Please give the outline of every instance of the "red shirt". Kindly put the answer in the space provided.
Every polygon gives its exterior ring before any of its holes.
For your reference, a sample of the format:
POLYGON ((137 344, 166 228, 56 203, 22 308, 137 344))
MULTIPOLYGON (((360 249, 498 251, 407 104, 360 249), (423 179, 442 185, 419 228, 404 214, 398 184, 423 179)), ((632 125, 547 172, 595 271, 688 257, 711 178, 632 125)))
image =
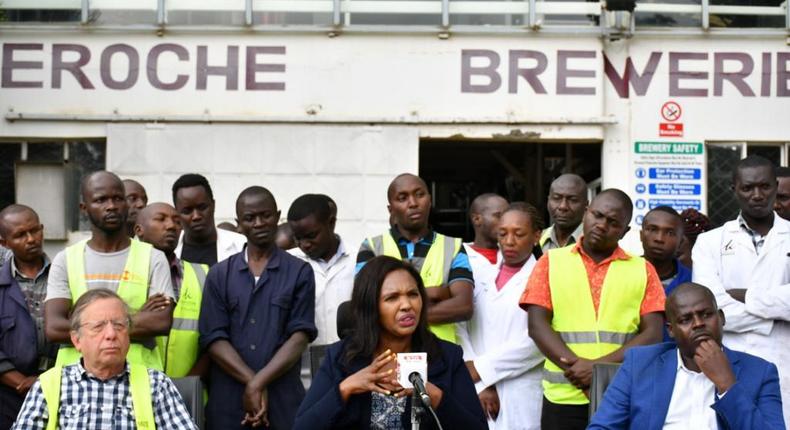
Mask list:
POLYGON ((494 249, 478 247, 473 245, 470 245, 471 248, 483 256, 492 264, 496 264, 497 260, 498 248, 492 248, 494 249))
MULTIPOLYGON (((549 285, 549 260, 547 254, 540 258, 533 270, 519 302, 520 307, 526 310, 528 305, 538 305, 552 311, 551 293, 549 285)), ((573 246, 572 252, 580 254, 587 273, 593 304, 597 315, 603 283, 612 260, 626 260, 630 258, 628 254, 618 246, 611 256, 597 263, 585 253, 581 245, 583 238, 573 246)), ((646 261, 647 281, 645 293, 640 309, 640 315, 656 312, 663 312, 665 304, 665 293, 659 277, 652 264, 646 261)))

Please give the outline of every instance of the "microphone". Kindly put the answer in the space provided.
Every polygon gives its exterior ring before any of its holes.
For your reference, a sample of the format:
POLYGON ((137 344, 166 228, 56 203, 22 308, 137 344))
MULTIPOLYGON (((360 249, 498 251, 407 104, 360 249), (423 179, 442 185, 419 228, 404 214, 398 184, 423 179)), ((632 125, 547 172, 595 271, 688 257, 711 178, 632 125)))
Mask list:
POLYGON ((397 354, 397 378, 399 383, 405 388, 412 388, 426 406, 430 407, 430 398, 425 388, 425 382, 428 376, 427 365, 427 353, 421 352, 416 353, 401 353, 397 354))
POLYGON ((431 407, 431 400, 428 394, 421 376, 420 373, 415 371, 411 373, 408 377, 409 381, 412 383, 414 392, 418 395, 425 406, 429 408, 431 407))
POLYGON ((397 379, 400 385, 405 388, 413 388, 413 393, 411 402, 412 412, 411 417, 412 429, 419 429, 422 414, 427 410, 435 421, 439 430, 443 429, 436 414, 431 405, 431 399, 427 392, 425 385, 428 376, 427 353, 423 352, 416 353, 397 353, 397 379))

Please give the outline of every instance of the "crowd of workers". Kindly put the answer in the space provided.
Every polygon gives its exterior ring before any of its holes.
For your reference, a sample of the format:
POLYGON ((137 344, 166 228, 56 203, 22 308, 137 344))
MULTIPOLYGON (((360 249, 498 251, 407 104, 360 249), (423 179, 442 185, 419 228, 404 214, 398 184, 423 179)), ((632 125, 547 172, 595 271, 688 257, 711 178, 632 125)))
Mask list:
MULTIPOLYGON (((642 256, 632 255, 618 245, 630 228, 633 207, 630 198, 619 189, 605 189, 588 202, 587 184, 577 175, 567 173, 553 180, 546 204, 553 224, 546 227, 539 211, 527 202, 512 202, 492 193, 475 198, 469 214, 476 235, 470 244, 434 231, 428 222, 432 200, 425 182, 411 173, 396 176, 386 191, 391 229, 364 240, 357 253, 334 232, 338 208, 330 196, 302 194, 288 208, 285 240, 277 236, 281 212, 272 193, 260 186, 247 187, 236 199, 236 226, 215 227, 214 196, 207 179, 198 174, 184 174, 172 185, 173 203, 149 203, 143 185, 103 170, 82 179, 80 208, 91 224, 91 237, 68 247, 50 260, 43 250, 43 227, 34 209, 18 203, 0 210, 0 243, 8 253, 0 269, 0 429, 196 428, 170 378, 199 375, 207 386, 206 427, 210 429, 261 427, 276 429, 364 428, 384 429, 409 427, 408 391, 396 381, 395 353, 420 351, 428 353, 428 394, 443 428, 540 429, 628 428, 673 429, 784 429, 790 413, 790 174, 757 155, 741 160, 733 174, 733 191, 740 208, 737 218, 715 229, 700 212, 657 206, 645 215, 641 226, 642 256), (591 377, 595 363, 624 363, 591 419, 589 405, 591 377), (318 371, 312 370, 306 351, 328 345, 318 371)), ((435 421, 424 419, 423 428, 437 428, 435 421)))

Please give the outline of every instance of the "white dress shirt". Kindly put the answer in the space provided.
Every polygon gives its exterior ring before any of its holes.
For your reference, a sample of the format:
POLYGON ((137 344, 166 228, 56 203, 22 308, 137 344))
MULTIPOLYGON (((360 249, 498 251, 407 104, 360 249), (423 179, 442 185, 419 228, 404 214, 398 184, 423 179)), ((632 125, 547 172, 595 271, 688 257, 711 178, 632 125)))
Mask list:
POLYGON ((668 430, 718 430, 718 426, 715 411, 710 407, 716 400, 716 390, 715 386, 704 373, 691 371, 684 366, 682 358, 678 348, 677 353, 678 363, 675 382, 663 429, 668 430))
POLYGON ((315 260, 308 257, 297 247, 290 250, 288 252, 310 264, 313 270, 315 279, 315 324, 319 332, 313 343, 317 345, 331 344, 338 341, 337 330, 337 311, 340 304, 351 299, 351 293, 353 289, 356 262, 355 256, 347 252, 344 243, 341 238, 336 254, 329 261, 315 260))

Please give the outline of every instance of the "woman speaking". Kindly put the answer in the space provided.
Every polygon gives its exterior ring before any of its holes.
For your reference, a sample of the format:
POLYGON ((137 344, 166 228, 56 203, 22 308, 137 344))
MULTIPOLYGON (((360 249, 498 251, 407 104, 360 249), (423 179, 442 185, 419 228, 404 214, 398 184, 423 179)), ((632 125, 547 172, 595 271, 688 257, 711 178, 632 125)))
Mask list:
MULTIPOLYGON (((354 316, 354 327, 347 337, 328 348, 327 355, 312 382, 311 387, 297 413, 294 429, 410 429, 410 390, 404 390, 396 381, 396 354, 406 352, 426 352, 428 357, 428 381, 425 385, 438 419, 445 429, 486 429, 487 425, 469 373, 463 361, 460 347, 437 338, 429 331, 424 306, 427 300, 424 286, 419 275, 409 264, 390 257, 381 256, 368 261, 355 280, 350 309, 354 316)), ((421 429, 434 429, 439 428, 429 414, 421 420, 421 429)))

